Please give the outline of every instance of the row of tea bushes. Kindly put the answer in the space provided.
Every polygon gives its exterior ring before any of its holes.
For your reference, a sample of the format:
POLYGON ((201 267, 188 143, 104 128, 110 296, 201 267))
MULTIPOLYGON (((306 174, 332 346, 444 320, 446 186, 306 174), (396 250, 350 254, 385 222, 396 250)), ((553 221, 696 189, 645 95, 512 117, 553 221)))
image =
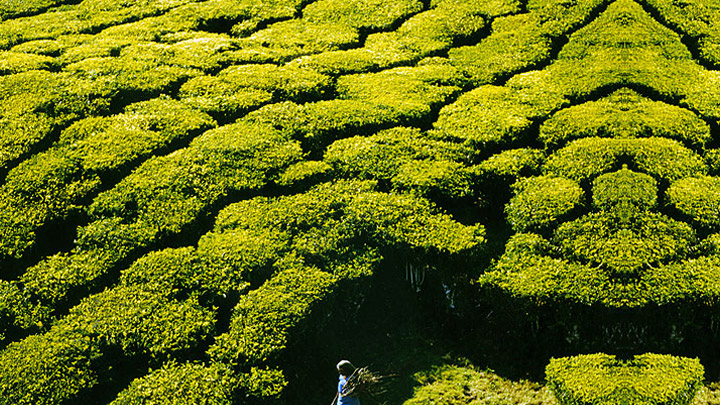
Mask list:
POLYGON ((443 108, 428 135, 437 139, 465 143, 468 148, 475 149, 475 155, 483 155, 488 147, 495 145, 505 145, 520 141, 536 120, 563 106, 567 102, 564 98, 541 92, 518 91, 512 88, 487 85, 461 95, 456 102, 443 108))
MULTIPOLYGON (((260 197, 231 205, 220 213, 214 231, 205 235, 195 248, 171 249, 152 253, 140 259, 122 273, 120 285, 84 299, 47 332, 10 344, 0 355, 7 371, 0 382, 0 394, 19 403, 48 403, 81 399, 110 379, 115 372, 106 367, 119 354, 135 362, 145 359, 154 364, 170 358, 180 358, 198 348, 214 332, 214 305, 224 302, 222 297, 243 292, 248 286, 261 285, 241 297, 234 310, 229 332, 219 336, 207 353, 213 360, 229 364, 238 372, 240 388, 224 387, 231 392, 244 392, 249 396, 274 397, 285 384, 283 377, 264 368, 275 364, 285 351, 291 336, 312 325, 302 326, 310 311, 332 293, 338 281, 372 275, 381 257, 377 249, 401 252, 410 249, 431 260, 436 256, 459 255, 470 258, 478 256, 484 240, 481 227, 460 225, 425 201, 416 197, 373 192, 373 183, 341 182, 316 187, 304 194, 277 198, 260 197), (58 356, 77 365, 70 375, 57 375, 51 366, 58 356), (22 387, 21 379, 32 374, 38 377, 30 388, 22 387), (81 347, 68 347, 63 338, 82 339, 81 347)), ((150 394, 132 391, 136 385, 149 384, 161 375, 181 385, 184 373, 178 370, 168 375, 158 372, 136 382, 117 399, 150 394)))
POLYGON ((635 139, 597 138, 585 138, 573 141, 550 156, 543 167, 543 172, 554 175, 566 177, 582 183, 593 179, 597 176, 618 167, 621 161, 631 159, 632 164, 639 170, 654 176, 658 179, 670 182, 690 176, 701 175, 707 173, 707 167, 701 156, 672 139, 651 137, 635 139))
POLYGON ((592 193, 593 207, 600 210, 609 210, 621 204, 628 204, 637 209, 645 210, 657 207, 657 181, 652 177, 646 174, 634 172, 628 169, 625 165, 621 170, 613 173, 608 173, 597 177, 593 182, 592 193))
POLYGON ((89 82, 82 80, 75 80, 67 76, 41 71, 29 71, 22 73, 0 77, 0 99, 5 107, 0 115, 0 136, 0 168, 5 170, 16 161, 29 155, 40 143, 48 142, 57 129, 64 127, 74 120, 88 115, 106 112, 110 104, 108 97, 95 91, 89 82))
POLYGON ((457 144, 428 139, 416 128, 398 127, 379 132, 367 137, 357 136, 336 141, 329 146, 325 152, 323 162, 327 163, 328 169, 333 177, 378 180, 383 188, 399 190, 415 191, 428 197, 449 198, 465 197, 471 194, 471 182, 476 176, 471 167, 465 166, 462 162, 469 152, 457 144))
POLYGON ((27 0, 20 2, 6 2, 0 6, 0 21, 37 14, 47 11, 51 7, 75 2, 77 0, 27 0))
POLYGON ((587 20, 601 7, 608 2, 603 0, 590 0, 568 3, 540 0, 527 3, 528 13, 499 18, 493 22, 491 35, 476 45, 451 49, 448 55, 453 64, 466 72, 476 85, 494 82, 496 79, 536 65, 548 59, 552 50, 553 41, 569 33, 587 20))
POLYGON ((76 211, 100 189, 108 187, 118 180, 116 173, 121 173, 154 153, 175 143, 187 140, 214 126, 215 122, 207 115, 192 110, 183 104, 169 99, 157 99, 128 106, 124 113, 108 117, 90 118, 78 121, 63 132, 56 146, 25 161, 8 173, 5 183, 0 188, 0 204, 3 208, 0 217, 0 226, 3 230, 0 242, 0 257, 21 257, 34 245, 36 232, 49 222, 62 220, 76 211))
POLYGON ((290 164, 300 159, 302 153, 298 144, 286 138, 271 127, 256 124, 238 123, 209 131, 194 139, 190 146, 165 156, 151 158, 111 189, 100 194, 90 206, 91 223, 79 229, 75 247, 71 252, 61 253, 47 258, 27 270, 21 277, 25 291, 33 300, 53 307, 74 297, 82 296, 89 290, 96 290, 105 284, 104 277, 117 265, 128 261, 169 237, 190 229, 217 204, 231 194, 254 192, 266 186, 272 177, 290 164))
POLYGON ((695 41, 699 53, 699 57, 715 66, 720 65, 720 32, 714 23, 720 16, 720 7, 713 3, 695 0, 680 2, 675 2, 667 0, 645 0, 642 2, 650 7, 667 23, 695 41))
MULTIPOLYGON (((662 305, 670 303, 691 302, 714 303, 720 299, 720 280, 717 275, 718 256, 708 256, 666 264, 654 264, 652 271, 643 271, 628 280, 616 277, 617 273, 606 266, 584 264, 564 257, 556 257, 561 251, 559 247, 539 235, 519 233, 513 236, 506 246, 506 251, 495 266, 480 278, 482 288, 495 289, 509 296, 531 301, 537 306, 549 302, 572 302, 587 305, 600 305, 611 308, 637 308, 649 305, 662 305)), ((657 243, 659 252, 636 252, 631 249, 622 250, 639 256, 617 267, 619 272, 633 271, 632 266, 652 254, 663 254, 667 249, 667 239, 683 239, 692 230, 688 227, 679 226, 677 235, 669 233, 657 243)), ((652 249, 652 244, 645 245, 644 240, 638 240, 637 247, 652 249)), ((714 245, 712 240, 700 245, 714 245)), ((570 250, 576 249, 576 246, 570 246, 570 250)))
POLYGON ((558 111, 541 125, 538 137, 546 146, 561 146, 569 141, 580 138, 603 137, 625 138, 654 137, 680 140, 690 147, 701 147, 712 140, 709 126, 693 112, 679 107, 646 98, 629 89, 621 89, 597 101, 592 101, 577 105, 558 111))
POLYGON ((535 229, 542 229, 557 224, 558 220, 583 206, 585 194, 581 187, 575 182, 562 177, 543 176, 520 179, 512 186, 515 194, 505 209, 506 219, 515 231, 520 232, 535 229))
POLYGON ((108 375, 114 366, 129 356, 142 356, 160 361, 181 354, 209 336, 214 328, 214 313, 199 306, 196 299, 180 301, 164 296, 156 291, 149 291, 141 287, 119 287, 88 297, 45 333, 31 336, 7 346, 0 354, 3 373, 0 377, 0 393, 5 401, 18 404, 53 404, 85 399, 93 388, 107 381, 108 375))
POLYGON ((636 275, 659 264, 685 258, 697 242, 693 228, 686 223, 673 220, 664 215, 653 212, 645 212, 629 204, 620 206, 587 215, 579 219, 564 223, 556 229, 554 239, 563 257, 572 259, 602 267, 613 274, 636 275))
POLYGON ((13 19, 0 22, 0 48, 6 48, 23 42, 48 38, 54 38, 64 34, 71 34, 95 32, 106 27, 165 13, 177 7, 194 2, 190 0, 176 0, 160 3, 147 0, 136 0, 120 3, 103 0, 84 0, 77 4, 60 7, 56 10, 32 16, 13 19))
POLYGON ((134 380, 131 385, 121 392, 111 405, 171 404, 186 403, 209 403, 217 405, 231 405, 248 398, 274 398, 278 396, 286 384, 281 371, 273 369, 252 368, 247 373, 235 374, 229 366, 221 363, 213 363, 207 364, 189 362, 185 363, 179 363, 171 361, 144 377, 134 380))
POLYGON ((154 41, 165 35, 183 31, 197 30, 212 22, 235 21, 254 28, 259 24, 267 21, 293 17, 302 8, 302 2, 296 0, 274 1, 220 0, 195 1, 191 0, 176 0, 160 3, 147 0, 137 0, 120 3, 103 0, 84 0, 78 4, 59 8, 55 11, 22 18, 18 18, 0 22, 0 48, 6 48, 26 42, 53 39, 71 34, 91 34, 103 30, 102 35, 118 37, 123 35, 137 41, 154 41))
POLYGON ((481 403, 511 405, 531 404, 538 405, 557 405, 556 401, 549 389, 542 387, 538 384, 527 381, 516 382, 503 378, 489 370, 480 370, 468 365, 437 365, 430 370, 417 373, 414 377, 419 384, 414 390, 413 397, 403 403, 403 405, 415 405, 436 404, 459 405, 481 403))
POLYGON ((666 193, 669 203, 683 213, 687 215, 702 226, 714 229, 720 225, 720 210, 718 210, 718 204, 720 181, 717 177, 700 176, 681 179, 671 184, 666 193))
POLYGON ((495 2, 484 0, 477 0, 469 2, 460 2, 449 0, 432 2, 430 9, 414 15, 402 24, 397 30, 390 32, 375 33, 368 36, 363 47, 349 50, 332 50, 314 55, 303 56, 295 60, 291 64, 314 69, 321 72, 335 75, 373 71, 416 62, 425 57, 432 56, 450 48, 455 43, 478 35, 486 27, 486 18, 491 18, 508 13, 520 11, 518 2, 510 0, 495 2))
MULTIPOLYGON (((720 93, 716 88, 714 74, 697 65, 676 34, 659 24, 638 5, 630 0, 614 2, 593 22, 574 33, 555 61, 545 69, 516 75, 502 87, 483 86, 474 91, 463 94, 457 102, 442 109, 433 131, 444 139, 454 139, 485 147, 487 143, 505 145, 520 142, 523 136, 537 121, 567 104, 569 99, 582 100, 602 90, 629 86, 646 88, 675 102, 679 101, 697 111, 703 118, 717 120, 716 99, 720 93)), ((707 128, 698 120, 694 120, 680 110, 671 108, 675 113, 685 115, 684 121, 690 120, 692 132, 682 138, 697 143, 696 136, 707 141, 707 128)), ((582 120, 600 131, 605 124, 597 120, 582 120)), ((656 121, 647 124, 662 127, 667 121, 656 121)))
POLYGON ((189 105, 201 111, 207 112, 223 122, 228 122, 255 108, 274 101, 286 100, 300 103, 323 98, 331 92, 331 83, 328 77, 308 70, 284 67, 273 65, 259 64, 232 66, 221 71, 217 75, 196 77, 183 84, 179 91, 178 97, 189 105))
POLYGON ((622 360, 610 355, 600 353, 552 359, 546 369, 548 384, 561 405, 615 405, 626 404, 649 405, 661 404, 676 405, 687 405, 691 403, 702 385, 705 371, 699 360, 673 356, 649 353, 636 356, 627 360, 622 360))

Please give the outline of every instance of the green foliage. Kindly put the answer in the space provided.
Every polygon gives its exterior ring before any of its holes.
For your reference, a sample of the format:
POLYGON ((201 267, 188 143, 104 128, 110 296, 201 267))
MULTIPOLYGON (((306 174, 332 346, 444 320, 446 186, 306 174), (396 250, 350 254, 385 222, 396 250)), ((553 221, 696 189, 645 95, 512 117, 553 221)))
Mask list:
POLYGON ((720 32, 714 23, 720 16, 720 9, 716 3, 691 0, 679 2, 664 0, 649 0, 645 2, 652 7, 660 15, 662 19, 674 28, 697 40, 700 57, 716 65, 720 62, 720 47, 720 32))
POLYGON ((60 253, 46 258, 38 264, 28 268, 21 277, 21 281, 27 292, 32 298, 51 308, 80 292, 85 292, 88 288, 99 287, 98 282, 101 278, 100 276, 106 273, 119 258, 111 253, 94 249, 86 251, 68 254, 60 253))
POLYGON ((559 150, 548 158, 543 168, 544 173, 567 177, 581 183, 617 167, 620 160, 630 158, 636 168, 663 180, 672 181, 690 176, 702 175, 708 170, 702 158, 694 152, 674 140, 653 137, 637 139, 585 138, 570 142, 567 146, 559 150))
POLYGON ((698 360, 667 355, 649 353, 636 356, 630 360, 618 360, 614 356, 603 354, 591 354, 556 359, 552 359, 546 369, 548 383, 562 405, 623 404, 653 405, 657 404, 686 405, 691 402, 702 384, 704 369, 698 360))
POLYGON ((593 207, 603 210, 608 210, 620 204, 629 204, 639 209, 648 209, 656 207, 657 197, 657 183, 654 178, 645 174, 629 171, 625 165, 621 170, 599 176, 593 181, 593 207))
POLYGON ((416 374, 415 378, 421 385, 415 389, 413 397, 402 404, 407 405, 443 404, 450 405, 491 405, 495 404, 514 405, 528 404, 541 405, 553 405, 557 403, 547 388, 541 388, 538 384, 525 381, 515 382, 503 378, 490 371, 481 371, 469 366, 458 366, 444 365, 416 374))
POLYGON ((259 106, 266 104, 272 100, 291 100, 299 102, 322 98, 329 90, 330 84, 327 77, 314 72, 295 68, 280 67, 273 65, 244 65, 230 67, 222 71, 215 76, 201 76, 190 80, 181 87, 179 94, 181 99, 193 107, 220 117, 226 121, 259 106))
POLYGON ((493 18, 509 14, 519 13, 522 9, 521 1, 516 0, 471 0, 467 1, 459 0, 431 0, 430 4, 432 8, 467 8, 470 12, 493 18))
POLYGON ((565 301, 589 305, 601 305, 613 308, 637 308, 651 304, 658 305, 676 304, 684 302, 702 302, 711 304, 720 301, 720 280, 718 274, 720 259, 716 256, 710 256, 657 266, 650 271, 644 271, 626 281, 619 279, 610 271, 602 266, 594 267, 566 259, 553 257, 558 249, 538 235, 515 234, 506 246, 506 252, 492 269, 480 277, 480 285, 484 288, 499 290, 511 296, 528 300, 538 305, 553 302, 565 301))
POLYGON ((552 257, 547 253, 552 253, 552 244, 537 235, 518 234, 512 236, 506 245, 506 252, 492 269, 480 277, 481 288, 496 289, 510 296, 527 299, 540 306, 549 302, 567 301, 585 304, 602 303, 609 306, 615 305, 620 306, 629 302, 635 305, 640 305, 644 303, 633 302, 637 297, 628 295, 628 289, 623 290, 621 285, 619 293, 606 273, 600 269, 562 259, 552 257))
POLYGON ((60 8, 56 11, 23 18, 18 18, 0 22, 0 47, 4 48, 22 42, 39 39, 52 38, 65 34, 70 34, 95 31, 105 27, 143 18, 167 11, 180 5, 189 3, 193 0, 172 0, 161 2, 149 0, 131 0, 123 2, 117 2, 106 0, 85 0, 76 5, 60 8))
POLYGON ((146 354, 154 358, 164 358, 192 349, 213 333, 215 320, 213 311, 201 307, 195 298, 179 301, 168 298, 165 294, 147 289, 143 286, 119 286, 88 297, 75 307, 49 333, 65 330, 74 331, 90 338, 99 347, 116 346, 128 355, 146 354))
POLYGON ((293 19, 272 24, 266 28, 253 33, 250 37, 241 39, 239 43, 245 51, 267 52, 274 57, 283 59, 283 60, 305 55, 338 50, 359 44, 359 35, 356 29, 340 22, 331 21, 323 23, 308 21, 304 19, 293 19))
POLYGON ((132 99, 140 97, 158 95, 169 90, 175 85, 186 79, 200 74, 199 70, 178 66, 172 66, 164 61, 172 51, 169 46, 153 43, 146 43, 133 45, 122 49, 118 57, 100 57, 90 58, 66 66, 64 70, 75 78, 89 79, 94 87, 106 93, 120 93, 132 99))
POLYGON ((39 335, 32 335, 19 342, 12 343, 0 353, 0 367, 3 371, 0 375, 0 396, 5 402, 20 405, 54 405, 75 399, 80 393, 98 384, 98 371, 94 367, 101 358, 101 354, 88 338, 77 333, 48 333, 39 335))
POLYGON ((0 191, 0 205, 7 206, 0 216, 0 225, 7 228, 0 243, 2 254, 20 257, 33 245, 35 232, 47 222, 64 218, 70 214, 99 188, 101 181, 97 174, 104 174, 130 165, 173 142, 191 137, 213 126, 214 122, 207 115, 193 111, 176 101, 164 99, 157 99, 128 106, 126 113, 107 118, 90 118, 76 123, 63 132, 58 146, 43 153, 37 154, 11 171, 0 191))
POLYGON ((144 377, 136 379, 128 387, 124 389, 112 403, 114 405, 139 405, 143 404, 164 405, 177 405, 191 403, 209 403, 219 405, 233 405, 234 392, 238 384, 238 378, 228 366, 218 363, 213 363, 209 365, 190 363, 179 364, 175 362, 168 362, 161 369, 154 370, 144 377))
POLYGON ((507 219, 515 231, 523 231, 531 229, 545 228, 556 223, 558 219, 583 205, 584 192, 576 182, 560 177, 542 176, 518 180, 513 186, 515 194, 505 209, 507 219))
POLYGON ((337 277, 311 267, 307 267, 300 264, 284 269, 261 287, 243 296, 235 308, 231 322, 230 331, 218 337, 215 344, 208 351, 213 359, 226 363, 256 365, 275 360, 280 352, 287 346, 291 329, 296 328, 316 303, 332 292, 337 277))
POLYGON ((347 50, 335 50, 301 58, 294 63, 326 73, 333 74, 361 73, 373 70, 378 70, 419 61, 423 57, 432 56, 451 47, 455 43, 473 37, 486 26, 485 16, 493 16, 503 14, 519 8, 517 2, 511 1, 496 2, 483 0, 471 2, 459 2, 453 1, 432 2, 431 9, 419 13, 409 18, 395 31, 370 34, 362 48, 347 50))
POLYGON ((300 105, 290 102, 276 103, 264 107, 247 115, 245 121, 266 125, 270 125, 290 137, 304 140, 308 148, 315 153, 325 149, 325 145, 336 139, 367 132, 375 132, 381 129, 405 123, 404 117, 394 108, 357 100, 329 100, 300 105))
POLYGON ((518 140, 527 129, 532 125, 533 121, 546 115, 562 106, 566 101, 562 98, 546 94, 495 86, 482 86, 475 90, 465 93, 454 103, 447 106, 442 109, 430 135, 444 140, 461 141, 481 151, 489 144, 499 144, 503 145, 518 140))
POLYGON ((78 209, 84 197, 97 190, 100 180, 86 175, 81 168, 56 150, 52 150, 42 155, 36 155, 16 168, 7 176, 5 184, 0 189, 0 205, 1 209, 0 224, 2 231, 0 238, 0 256, 20 258, 35 244, 35 232, 50 218, 61 218, 78 209))
POLYGON ((7 74, 19 73, 32 70, 49 70, 57 66, 57 62, 53 58, 42 55, 14 52, 2 51, 0 54, 0 74, 6 75, 7 74))
POLYGON ((424 137, 418 128, 398 127, 379 132, 369 137, 358 136, 335 141, 325 150, 324 161, 331 165, 338 175, 349 178, 390 181, 397 175, 403 165, 415 160, 433 160, 456 159, 462 157, 463 149, 452 143, 432 140, 424 137))
POLYGON ((461 198, 473 195, 472 184, 472 173, 466 166, 459 162, 444 160, 412 160, 400 167, 397 175, 392 180, 394 186, 401 190, 409 190, 429 198, 438 197, 461 198))
POLYGON ((686 223, 673 220, 661 214, 641 211, 639 206, 621 205, 610 210, 590 214, 577 220, 560 225, 556 230, 554 239, 563 253, 563 257, 571 258, 596 266, 602 266, 613 273, 637 273, 644 268, 650 268, 674 259, 680 259, 686 256, 696 241, 693 229, 686 223))
POLYGON ((287 140, 275 130, 267 126, 240 122, 212 130, 193 140, 190 146, 167 156, 150 159, 112 189, 98 196, 89 209, 97 220, 118 216, 129 220, 133 218, 160 232, 177 232, 199 214, 202 209, 233 190, 247 190, 262 187, 273 172, 297 160, 300 154, 297 144, 287 140))
POLYGON ((194 223, 211 205, 232 192, 256 189, 264 186, 270 176, 298 159, 301 153, 296 143, 289 141, 269 127, 240 123, 212 130, 193 140, 190 146, 163 157, 151 158, 113 188, 99 195, 89 207, 93 222, 79 229, 74 252, 51 257, 39 263, 25 278, 33 280, 35 292, 53 302, 65 300, 72 291, 85 289, 93 285, 117 263, 169 235, 176 234, 194 223))
POLYGON ((548 57, 551 49, 551 43, 550 38, 544 36, 533 14, 520 14, 496 19, 492 26, 493 34, 485 38, 477 45, 454 48, 448 54, 451 63, 456 66, 470 76, 474 84, 482 84, 491 83, 504 76, 536 64, 548 57))
POLYGON ((474 168, 480 174, 501 177, 516 177, 523 175, 537 174, 542 163, 545 159, 545 155, 541 150, 526 148, 521 149, 512 149, 501 152, 483 161, 474 168))
POLYGON ((340 98, 356 100, 368 102, 376 105, 389 107, 397 111, 400 116, 407 120, 418 120, 426 118, 433 110, 446 103, 451 97, 459 92, 464 82, 463 76, 453 67, 445 65, 425 65, 420 67, 410 68, 398 68, 376 73, 356 75, 348 75, 338 79, 337 88, 340 98))
POLYGON ((34 306, 19 287, 19 283, 0 280, 0 343, 6 339, 4 335, 8 330, 17 329, 29 329, 36 326, 42 326, 42 321, 46 314, 43 308, 34 306))
POLYGON ((382 193, 373 191, 373 183, 352 181, 317 185, 307 193, 271 201, 256 199, 231 205, 219 214, 216 229, 221 230, 238 227, 269 227, 295 236, 294 246, 301 253, 313 252, 312 246, 321 245, 323 240, 330 245, 323 247, 330 251, 313 251, 327 255, 340 254, 343 250, 342 245, 357 239, 363 245, 370 244, 398 249, 416 249, 420 252, 433 252, 445 254, 477 254, 484 241, 484 230, 481 225, 465 226, 454 221, 450 216, 443 214, 431 203, 423 198, 411 195, 382 193), (338 222, 338 218, 342 218, 342 227, 338 222))
POLYGON ((716 177, 702 176, 681 179, 671 184, 666 193, 669 203, 685 214, 687 214, 700 224, 707 227, 715 227, 720 225, 720 212, 717 207, 720 202, 720 179, 716 177))
POLYGON ((326 175, 331 172, 332 168, 330 165, 322 161, 303 161, 292 165, 280 175, 276 183, 282 186, 292 186, 301 184, 314 183, 320 182, 327 177, 326 175))
POLYGON ((622 89, 600 100, 589 102, 558 111, 540 127, 539 139, 548 145, 561 145, 570 140, 582 138, 599 137, 627 138, 650 137, 677 139, 694 146, 702 146, 711 139, 710 130, 707 124, 691 111, 661 102, 647 99, 628 89, 622 89))
POLYGON ((4 2, 0 7, 0 21, 38 13, 43 11, 53 6, 59 5, 72 2, 72 0, 9 0, 4 2))
POLYGON ((545 35, 556 37, 566 33, 576 28, 580 25, 586 22, 589 17, 598 9, 609 2, 605 0, 596 0, 574 1, 570 2, 553 0, 529 0, 527 4, 527 9, 537 20, 537 24, 545 35))
POLYGON ((197 252, 202 264, 199 283, 193 290, 200 291, 207 289, 216 294, 224 294, 243 287, 249 281, 262 280, 273 264, 280 259, 289 247, 288 235, 266 229, 231 229, 220 232, 213 232, 205 234, 199 242, 197 252))
POLYGON ((62 133, 59 143, 69 159, 78 161, 86 171, 98 173, 108 172, 131 164, 172 143, 189 139, 215 126, 215 122, 207 115, 189 108, 182 103, 165 97, 129 105, 124 113, 102 119, 94 118, 78 121, 62 133))
POLYGON ((421 11, 423 7, 419 1, 411 0, 320 0, 305 7, 303 11, 303 18, 310 22, 327 23, 339 23, 354 28, 366 30, 380 30, 389 28, 398 21, 407 16, 421 11))

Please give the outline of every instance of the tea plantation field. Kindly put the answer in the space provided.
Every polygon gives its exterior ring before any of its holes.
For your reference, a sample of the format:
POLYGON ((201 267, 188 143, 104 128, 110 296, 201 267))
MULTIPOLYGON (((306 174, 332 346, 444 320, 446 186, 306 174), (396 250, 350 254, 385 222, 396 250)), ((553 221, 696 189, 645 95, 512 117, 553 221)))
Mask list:
POLYGON ((335 362, 346 357, 385 376, 383 391, 362 397, 363 404, 705 405, 720 401, 720 0, 0 0, 0 405, 189 404, 328 404, 336 391, 335 362))

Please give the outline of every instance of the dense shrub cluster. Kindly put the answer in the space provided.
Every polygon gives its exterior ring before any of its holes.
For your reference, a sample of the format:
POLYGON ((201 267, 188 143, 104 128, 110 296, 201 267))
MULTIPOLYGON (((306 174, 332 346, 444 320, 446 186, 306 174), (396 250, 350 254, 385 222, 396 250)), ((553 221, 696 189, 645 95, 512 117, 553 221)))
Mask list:
POLYGON ((441 403, 450 405, 473 404, 489 404, 500 403, 510 405, 530 404, 545 405, 553 405, 557 403, 549 390, 531 382, 514 382, 503 378, 489 371, 481 371, 469 366, 444 365, 436 367, 429 371, 418 373, 415 377, 420 386, 415 389, 414 396, 403 404, 406 405, 416 405, 441 403))
MULTIPOLYGON (((712 132, 720 121, 720 75, 704 66, 720 65, 715 1, 629 0, 317 0, 11 0, 0 7, 0 404, 141 403, 294 404, 284 393, 300 380, 308 342, 345 333, 337 321, 378 305, 377 291, 391 291, 404 318, 396 326, 433 322, 432 338, 492 332, 452 346, 491 361, 511 343, 507 316, 516 308, 529 327, 525 346, 552 339, 542 334, 559 327, 561 343, 520 348, 544 362, 556 351, 592 352, 600 339, 610 337, 601 351, 623 351, 628 345, 611 346, 638 333, 633 351, 654 331, 624 326, 625 318, 657 311, 691 313, 712 325, 670 330, 654 347, 665 354, 702 335, 715 336, 713 312, 720 303, 720 248, 717 180, 720 158, 712 132), (577 343, 591 317, 598 335, 583 345, 577 343), (560 306, 568 314, 556 326, 543 324, 560 306)), ((625 360, 601 354, 554 359, 547 368, 547 380, 560 404, 688 404, 701 384, 702 368, 697 360, 649 354, 625 360)), ((416 376, 421 385, 407 403, 556 403, 547 387, 509 381, 470 366, 443 366, 416 376)), ((381 322, 360 332, 397 339, 381 322)), ((529 375, 529 366, 509 365, 516 375, 529 375)), ((324 394, 311 392, 301 400, 316 403, 324 394)))
POLYGON ((694 39, 697 43, 700 58, 717 66, 720 61, 720 32, 714 23, 720 16, 720 7, 713 2, 692 1, 674 2, 666 0, 648 0, 644 2, 653 8, 661 17, 665 21, 675 28, 694 39))
POLYGON ((647 99, 628 89, 621 89, 600 100, 588 102, 559 111, 542 124, 539 134, 539 139, 548 145, 561 145, 568 141, 579 138, 602 137, 624 138, 651 137, 677 139, 693 146, 702 146, 711 139, 709 126, 691 111, 661 102, 647 99))
POLYGON ((684 405, 691 403, 703 381, 704 371, 698 360, 666 355, 650 354, 639 355, 630 360, 620 360, 606 354, 592 354, 551 360, 546 370, 549 385, 558 398, 561 405, 620 404, 628 403, 637 404, 661 404, 684 405))

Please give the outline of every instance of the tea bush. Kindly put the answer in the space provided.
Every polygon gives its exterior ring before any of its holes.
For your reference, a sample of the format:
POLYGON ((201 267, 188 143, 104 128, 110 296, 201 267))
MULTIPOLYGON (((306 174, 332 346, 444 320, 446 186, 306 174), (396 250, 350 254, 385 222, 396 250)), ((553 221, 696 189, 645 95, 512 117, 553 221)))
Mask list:
POLYGON ((573 139, 596 137, 631 138, 650 137, 676 139, 684 142, 689 146, 702 146, 711 140, 709 126, 693 112, 668 104, 643 97, 631 90, 621 89, 600 100, 588 102, 559 111, 542 124, 538 138, 547 145, 561 145, 573 139))
POLYGON ((199 110, 207 112, 221 119, 226 122, 262 105, 267 104, 273 100, 281 100, 286 99, 301 102, 321 98, 330 91, 330 84, 327 77, 314 72, 298 69, 279 67, 272 65, 242 65, 230 67, 213 76, 202 76, 191 79, 180 88, 179 95, 183 101, 199 110))
POLYGON ((584 204, 584 193, 578 184, 571 180, 559 177, 543 176, 518 180, 513 186, 515 195, 510 201, 505 210, 507 220, 515 231, 519 232, 531 229, 545 228, 556 223, 558 219, 576 209, 584 204))
POLYGON ((620 360, 611 355, 601 354, 582 355, 551 360, 546 369, 547 379, 550 387, 558 398, 559 403, 564 405, 607 404, 660 404, 685 405, 691 402, 702 384, 704 369, 697 359, 647 353, 628 360, 620 360))
POLYGON ((154 370, 144 377, 136 379, 125 389, 118 396, 111 404, 118 405, 143 404, 151 403, 158 404, 201 403, 205 402, 220 405, 232 405, 234 396, 234 392, 238 384, 238 380, 231 368, 223 364, 215 363, 208 365, 193 363, 180 364, 173 362, 169 362, 159 369, 154 370))
POLYGON ((414 377, 421 385, 415 388, 413 397, 403 403, 403 405, 416 405, 440 403, 451 405, 472 404, 487 404, 500 403, 510 405, 530 404, 545 405, 556 405, 555 399, 547 388, 543 388, 538 384, 525 381, 515 382, 501 377, 489 370, 482 371, 468 365, 464 366, 444 365, 435 367, 431 370, 418 373, 414 377))
POLYGON ((542 170, 546 173, 570 178, 579 182, 583 182, 603 173, 615 169, 619 164, 621 157, 632 159, 632 166, 665 181, 672 181, 686 177, 704 174, 707 170, 703 159, 696 153, 673 140, 661 138, 620 139, 602 138, 584 138, 572 142, 549 157, 542 170))
POLYGON ((717 177, 701 176, 696 176, 679 180, 671 184, 666 193, 669 203, 698 222, 701 226, 714 227, 720 225, 720 213, 718 210, 718 204, 720 181, 717 177))

